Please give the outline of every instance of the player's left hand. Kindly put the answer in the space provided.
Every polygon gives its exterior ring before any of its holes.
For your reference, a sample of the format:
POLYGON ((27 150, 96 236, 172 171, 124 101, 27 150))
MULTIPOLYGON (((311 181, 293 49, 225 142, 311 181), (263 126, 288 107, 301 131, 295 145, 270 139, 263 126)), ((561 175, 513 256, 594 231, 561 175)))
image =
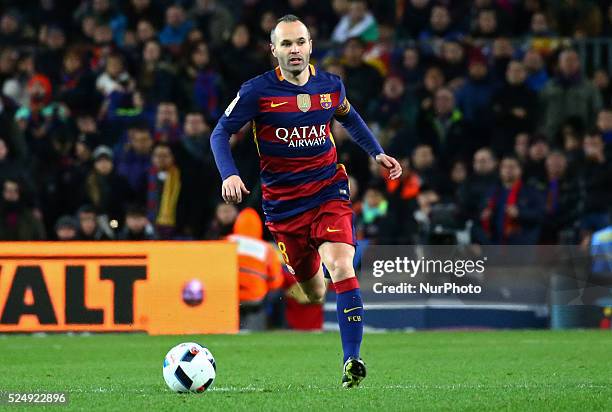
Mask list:
POLYGON ((392 180, 399 178, 402 174, 402 170, 401 166, 398 161, 394 158, 383 153, 377 155, 375 159, 377 163, 386 168, 389 169, 389 178, 392 180))

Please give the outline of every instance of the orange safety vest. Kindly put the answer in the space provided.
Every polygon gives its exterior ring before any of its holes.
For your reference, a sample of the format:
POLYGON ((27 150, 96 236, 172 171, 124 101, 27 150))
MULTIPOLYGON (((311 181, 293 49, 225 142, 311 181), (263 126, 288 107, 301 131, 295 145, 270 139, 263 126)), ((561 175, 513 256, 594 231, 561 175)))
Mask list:
POLYGON ((283 282, 282 269, 281 262, 274 248, 268 243, 258 239, 248 236, 233 234, 226 238, 238 244, 239 295, 240 303, 260 303, 269 291, 281 287, 283 282))

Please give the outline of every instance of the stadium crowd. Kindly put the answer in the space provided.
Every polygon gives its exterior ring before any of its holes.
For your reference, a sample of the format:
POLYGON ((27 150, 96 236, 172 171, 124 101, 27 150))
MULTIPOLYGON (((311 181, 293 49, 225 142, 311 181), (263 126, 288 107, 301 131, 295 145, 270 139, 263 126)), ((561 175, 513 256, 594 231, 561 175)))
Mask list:
MULTIPOLYGON (((404 0, 226 0, 5 0, 0 7, 0 240, 217 239, 230 234, 239 209, 220 200, 220 180, 208 142, 211 130, 244 81, 276 66, 269 52, 269 33, 277 18, 290 12, 304 19, 314 40, 313 64, 343 77, 349 101, 356 107, 389 153, 401 159, 405 172, 400 181, 389 181, 336 121, 332 128, 339 159, 351 174, 351 191, 359 239, 376 243, 456 242, 458 234, 467 233, 474 243, 577 243, 608 224, 612 195, 612 88, 608 66, 583 68, 584 58, 572 48, 572 39, 612 36, 612 2, 580 0, 482 0, 464 1, 404 0)), ((248 124, 231 142, 241 176, 252 193, 240 207, 252 207, 261 212, 257 153, 248 124)))

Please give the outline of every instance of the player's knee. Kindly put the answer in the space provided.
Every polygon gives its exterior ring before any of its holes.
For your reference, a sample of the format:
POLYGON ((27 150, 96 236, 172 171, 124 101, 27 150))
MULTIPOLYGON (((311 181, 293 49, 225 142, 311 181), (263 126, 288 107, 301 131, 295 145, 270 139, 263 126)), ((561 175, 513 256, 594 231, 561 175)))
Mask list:
POLYGON ((305 293, 308 299, 311 304, 320 304, 324 302, 325 292, 324 288, 320 290, 319 289, 315 290, 311 290, 305 293))
POLYGON ((328 266, 328 270, 331 272, 332 278, 336 281, 346 279, 354 276, 353 259, 350 257, 341 257, 332 260, 328 266))
POLYGON ((323 276, 316 276, 311 279, 305 282, 300 283, 300 287, 308 301, 311 303, 323 303, 326 291, 326 284, 323 280, 323 276))

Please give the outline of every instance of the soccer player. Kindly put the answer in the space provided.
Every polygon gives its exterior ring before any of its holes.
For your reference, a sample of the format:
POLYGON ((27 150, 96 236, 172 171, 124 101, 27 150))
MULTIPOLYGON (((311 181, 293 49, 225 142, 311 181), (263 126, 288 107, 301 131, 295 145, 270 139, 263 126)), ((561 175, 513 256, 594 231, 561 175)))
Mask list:
POLYGON ((227 203, 240 203, 249 192, 240 178, 230 150, 229 137, 251 120, 260 161, 263 207, 267 226, 274 236, 289 271, 295 276, 304 292, 312 302, 323 302, 326 287, 321 261, 329 271, 337 296, 337 313, 344 356, 342 386, 351 388, 358 385, 366 375, 365 365, 359 356, 363 332, 363 305, 353 263, 355 241, 349 197, 348 177, 343 165, 338 164, 334 141, 330 131, 330 123, 334 117, 348 130, 354 140, 381 165, 389 170, 391 179, 398 179, 403 171, 396 159, 386 155, 360 116, 348 102, 341 79, 335 75, 317 70, 309 64, 312 42, 308 29, 296 16, 287 15, 279 19, 271 34, 271 52, 278 61, 278 67, 244 83, 213 131, 211 141, 214 157, 222 178, 222 196, 227 203))

